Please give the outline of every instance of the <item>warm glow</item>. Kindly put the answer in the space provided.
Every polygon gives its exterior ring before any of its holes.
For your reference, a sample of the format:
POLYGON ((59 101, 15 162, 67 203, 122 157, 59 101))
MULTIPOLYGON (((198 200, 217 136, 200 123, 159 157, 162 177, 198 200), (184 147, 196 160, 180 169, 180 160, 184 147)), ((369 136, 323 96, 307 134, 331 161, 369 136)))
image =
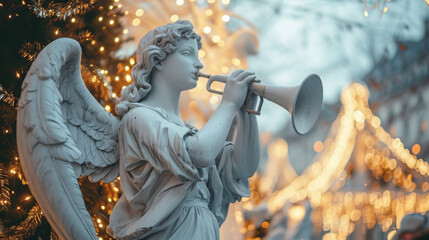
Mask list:
POLYGON ((205 13, 207 16, 211 16, 213 13, 213 11, 211 9, 207 9, 206 11, 205 9, 205 13))
POLYGON ((144 10, 143 9, 139 9, 135 11, 137 12, 134 14, 138 17, 139 17, 143 16, 144 12, 144 10))
POLYGON ((99 17, 98 20, 101 22, 103 19, 103 17, 99 17))
POLYGON ((222 2, 221 0, 222 4, 226 5, 230 4, 230 0, 222 0, 222 2))
POLYGON ((111 26, 112 25, 114 24, 114 20, 110 20, 109 22, 111 26))
POLYGON ((130 58, 130 64, 133 65, 135 64, 135 62, 134 58, 130 58))
POLYGON ((126 80, 127 82, 131 82, 132 79, 130 75, 128 73, 126 76, 126 80))
POLYGON ((222 17, 222 21, 227 22, 231 21, 230 20, 230 16, 228 15, 223 15, 222 17))
POLYGON ((229 68, 227 66, 223 66, 221 69, 221 71, 224 75, 225 74, 229 72, 229 68))
POLYGON ((72 23, 75 23, 76 21, 75 17, 74 19, 73 17, 71 20, 72 23))
POLYGON ((364 12, 364 16, 367 17, 368 17, 368 11, 366 9, 364 12))
POLYGON ((240 59, 234 58, 232 60, 233 65, 237 66, 241 65, 241 63, 240 59))
POLYGON ((421 150, 421 148, 419 144, 414 144, 416 145, 413 145, 412 149, 412 153, 415 155, 419 154, 421 150))
POLYGON ((100 51, 103 52, 104 51, 104 47, 100 47, 100 51))
POLYGON ((207 34, 211 32, 211 27, 209 26, 205 26, 203 30, 205 34, 206 33, 207 34))
POLYGON ((123 32, 123 34, 128 34, 128 29, 124 29, 123 32))
POLYGON ((130 67, 129 66, 125 66, 125 70, 128 71, 130 70, 130 67))
POLYGON ((133 18, 132 25, 136 27, 140 25, 141 21, 139 18, 135 18, 134 20, 133 18))
POLYGON ((111 107, 108 105, 106 105, 105 108, 106 111, 110 112, 111 111, 111 107))
POLYGON ((170 20, 173 22, 175 22, 179 20, 179 16, 175 14, 171 16, 170 20))
POLYGON ((199 50, 198 53, 199 57, 202 58, 206 55, 205 51, 203 50, 199 50))
POLYGON ((115 42, 119 42, 120 39, 117 37, 115 38, 115 42))
POLYGON ((218 43, 221 39, 219 35, 216 35, 212 37, 213 42, 218 43))
POLYGON ((211 4, 215 2, 217 0, 207 0, 208 3, 211 4))
POLYGON ((184 0, 176 0, 176 5, 181 6, 184 4, 184 0))
POLYGON ((295 205, 297 206, 292 206, 289 210, 288 214, 289 218, 293 221, 299 222, 300 221, 304 218, 305 214, 305 210, 303 206, 299 205, 295 205))
POLYGON ((319 153, 319 152, 323 151, 324 146, 322 142, 321 141, 317 141, 315 142, 313 147, 314 151, 319 153))

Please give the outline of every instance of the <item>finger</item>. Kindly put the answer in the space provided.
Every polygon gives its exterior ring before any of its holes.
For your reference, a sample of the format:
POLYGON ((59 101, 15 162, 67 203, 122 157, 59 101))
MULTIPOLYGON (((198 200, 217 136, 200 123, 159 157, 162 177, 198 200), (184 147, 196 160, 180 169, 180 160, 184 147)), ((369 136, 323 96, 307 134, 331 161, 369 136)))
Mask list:
POLYGON ((251 85, 254 81, 255 83, 256 77, 256 75, 250 75, 243 79, 242 83, 246 85, 251 85))
POLYGON ((236 77, 239 82, 243 81, 243 80, 249 76, 254 75, 254 74, 255 73, 246 71, 241 73, 236 77))
POLYGON ((239 70, 235 70, 231 75, 231 77, 235 78, 237 76, 241 73, 245 71, 241 69, 237 69, 239 70))

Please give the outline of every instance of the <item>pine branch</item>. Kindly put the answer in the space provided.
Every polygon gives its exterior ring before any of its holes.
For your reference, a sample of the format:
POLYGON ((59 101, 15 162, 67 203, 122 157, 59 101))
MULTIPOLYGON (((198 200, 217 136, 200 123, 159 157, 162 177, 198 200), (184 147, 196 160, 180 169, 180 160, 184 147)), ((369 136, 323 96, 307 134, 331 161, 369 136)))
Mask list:
POLYGON ((33 62, 36 58, 38 54, 44 47, 43 45, 38 42, 31 43, 27 42, 20 48, 22 49, 18 50, 22 57, 26 58, 28 61, 33 62))
POLYGON ((82 15, 92 9, 94 4, 97 0, 77 0, 69 1, 66 3, 54 3, 50 2, 46 8, 43 0, 34 0, 32 5, 31 3, 29 8, 32 8, 37 16, 41 18, 46 18, 55 17, 61 20, 66 20, 66 18, 71 16, 78 15, 82 15))
POLYGON ((0 209, 1 211, 5 211, 9 210, 10 206, 11 206, 10 197, 9 181, 9 177, 7 173, 7 170, 3 163, 0 163, 0 209))
POLYGON ((43 217, 43 213, 41 210, 40 206, 36 204, 29 212, 27 218, 21 223, 17 226, 10 227, 10 228, 5 231, 3 232, 5 233, 0 234, 0 237, 4 237, 4 239, 27 239, 33 235, 37 228, 41 225, 43 217))
POLYGON ((9 105, 10 105, 10 107, 15 109, 17 108, 17 104, 16 104, 18 100, 13 94, 7 92, 1 84, 0 85, 0 101, 1 101, 9 105))

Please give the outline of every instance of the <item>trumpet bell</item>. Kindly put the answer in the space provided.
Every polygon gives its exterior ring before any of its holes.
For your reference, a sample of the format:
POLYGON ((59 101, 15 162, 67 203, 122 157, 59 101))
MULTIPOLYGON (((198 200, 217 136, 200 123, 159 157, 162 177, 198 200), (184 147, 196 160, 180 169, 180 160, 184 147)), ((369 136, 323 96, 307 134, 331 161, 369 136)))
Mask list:
POLYGON ((318 75, 313 74, 307 77, 299 86, 293 87, 284 87, 265 85, 264 99, 265 98, 283 107, 291 114, 293 127, 296 132, 301 135, 308 133, 314 126, 320 114, 323 100, 323 88, 321 80, 318 75))

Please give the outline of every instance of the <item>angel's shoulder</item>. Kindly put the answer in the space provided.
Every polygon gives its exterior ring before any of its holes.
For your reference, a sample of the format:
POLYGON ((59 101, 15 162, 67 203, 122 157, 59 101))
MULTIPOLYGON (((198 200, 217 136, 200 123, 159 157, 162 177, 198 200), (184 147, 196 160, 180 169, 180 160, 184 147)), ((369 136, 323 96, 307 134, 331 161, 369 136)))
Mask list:
POLYGON ((132 108, 124 115, 122 119, 122 123, 131 126, 139 125, 140 126, 149 126, 155 123, 159 122, 166 121, 165 113, 160 109, 155 108, 143 105, 141 106, 132 108))

